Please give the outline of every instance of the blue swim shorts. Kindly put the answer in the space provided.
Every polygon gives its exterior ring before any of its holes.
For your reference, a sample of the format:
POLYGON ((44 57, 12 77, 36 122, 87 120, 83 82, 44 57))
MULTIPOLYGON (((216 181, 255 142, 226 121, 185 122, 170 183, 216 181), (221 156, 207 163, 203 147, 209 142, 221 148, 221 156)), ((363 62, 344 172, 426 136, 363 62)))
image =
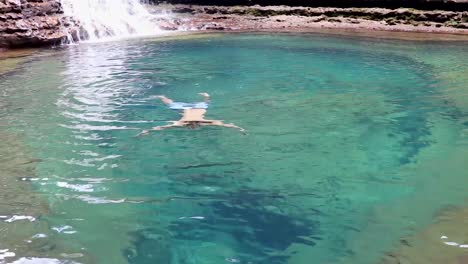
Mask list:
POLYGON ((170 109, 177 110, 196 109, 207 109, 209 105, 208 103, 204 102, 187 103, 183 102, 174 102, 168 105, 170 109))

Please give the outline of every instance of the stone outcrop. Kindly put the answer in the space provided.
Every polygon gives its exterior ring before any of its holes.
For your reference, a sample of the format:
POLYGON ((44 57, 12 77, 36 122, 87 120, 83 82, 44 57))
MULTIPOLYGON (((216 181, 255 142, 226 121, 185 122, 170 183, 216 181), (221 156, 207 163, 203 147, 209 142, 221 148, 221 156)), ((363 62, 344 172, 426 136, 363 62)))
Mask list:
MULTIPOLYGON (((282 3, 283 0, 244 0, 221 0, 168 0, 168 2, 187 2, 191 5, 147 5, 151 9, 166 9, 158 13, 170 12, 176 16, 155 18, 156 22, 160 28, 168 30, 287 30, 324 28, 331 29, 364 29, 394 31, 425 32, 468 34, 468 11, 417 10, 405 8, 365 8, 307 7, 316 5, 333 6, 334 1, 330 1, 325 4, 317 0, 290 1, 289 5, 304 3, 304 7, 280 6, 272 6, 267 4, 276 3, 282 3), (225 5, 229 3, 244 4, 247 6, 208 6, 192 5, 206 2, 225 5), (251 5, 256 3, 262 3, 268 6, 251 5)), ((65 17, 60 0, 0 0, 0 49, 7 48, 59 45, 69 38, 78 40, 79 22, 73 18, 65 17)), ((364 1, 370 5, 386 3, 387 6, 399 6, 399 0, 350 0, 339 2, 357 6, 364 1)), ((452 3, 468 10, 468 0, 458 0, 452 3)), ((415 2, 431 2, 438 3, 446 7, 450 7, 450 3, 436 0, 419 0, 415 2)), ((158 0, 146 2, 161 2, 158 0)), ((412 2, 405 0, 406 4, 412 2)))
POLYGON ((29 46, 36 46, 60 44, 67 37, 68 31, 64 28, 73 26, 74 22, 70 19, 63 17, 63 12, 61 4, 59 0, 0 0, 0 48, 5 48, 29 46))
POLYGON ((187 5, 157 5, 149 8, 156 13, 169 10, 173 16, 159 18, 158 25, 164 30, 180 30, 197 31, 210 30, 269 31, 295 31, 299 32, 316 31, 320 29, 372 30, 383 31, 416 32, 461 34, 468 35, 468 11, 461 12, 436 10, 428 11, 403 8, 396 9, 376 8, 319 8, 276 6, 209 6, 187 5))
POLYGON ((344 8, 361 7, 370 8, 374 7, 387 8, 414 8, 424 10, 440 10, 463 11, 468 10, 468 0, 149 0, 149 2, 159 4, 163 3, 174 4, 201 5, 230 6, 238 5, 247 6, 257 5, 266 6, 275 6, 280 5, 312 7, 337 7, 344 8))

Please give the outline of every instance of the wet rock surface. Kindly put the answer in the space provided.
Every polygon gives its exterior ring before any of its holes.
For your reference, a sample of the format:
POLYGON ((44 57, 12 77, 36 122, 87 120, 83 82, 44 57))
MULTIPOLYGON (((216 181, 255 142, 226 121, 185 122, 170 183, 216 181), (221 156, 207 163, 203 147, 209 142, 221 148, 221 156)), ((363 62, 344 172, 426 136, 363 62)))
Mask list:
MULTIPOLYGON (((78 248, 69 248, 60 236, 59 232, 54 230, 47 218, 51 211, 45 194, 37 192, 32 183, 36 178, 36 167, 43 160, 33 157, 32 150, 20 137, 6 131, 9 127, 8 123, 0 122, 0 241, 0 263, 11 263, 16 260, 22 263, 21 258, 30 258, 32 263, 94 263, 87 254, 78 248), (32 262, 32 258, 36 258, 36 262, 32 262), (63 262, 57 260, 63 258, 63 262)), ((0 100, 0 112, 5 113, 20 110, 15 105, 10 103, 6 100, 0 100)), ((27 52, 17 53, 15 59, 21 59, 27 52)), ((1 63, 0 64, 0 81, 2 80, 1 63)))
POLYGON ((251 6, 255 5, 270 6, 284 5, 293 6, 318 7, 338 7, 342 8, 357 7, 363 7, 370 8, 374 7, 389 8, 400 8, 404 7, 409 8, 413 8, 427 10, 443 10, 462 11, 467 10, 468 4, 468 0, 398 0, 353 0, 351 1, 335 0, 259 0, 149 0, 150 3, 160 4, 161 3, 197 5, 236 6, 234 5, 251 6))
MULTIPOLYGON (((234 30, 261 31, 265 30, 282 31, 308 31, 320 29, 340 29, 353 30, 357 29, 392 31, 468 34, 468 11, 419 10, 404 8, 391 9, 385 8, 294 7, 288 6, 212 6, 163 4, 165 5, 147 5, 155 13, 164 13, 168 12, 174 15, 154 18, 155 26, 167 31, 225 31, 234 30)), ((78 40, 79 22, 75 19, 64 15, 60 0, 0 0, 0 49, 9 48, 59 45, 69 38, 78 40)))
POLYGON ((39 46, 60 44, 63 40, 67 38, 68 31, 64 30, 66 26, 71 27, 76 23, 71 19, 64 17, 62 7, 59 0, 0 0, 0 48, 6 48, 30 46, 39 46))
POLYGON ((468 11, 444 11, 438 10, 428 11, 404 8, 395 9, 379 8, 343 8, 321 7, 317 8, 280 6, 209 6, 186 5, 158 5, 149 7, 158 13, 163 9, 175 15, 168 18, 160 18, 158 22, 164 30, 185 30, 189 31, 218 30, 249 30, 260 31, 264 30, 285 31, 304 31, 320 29, 348 29, 352 30, 359 29, 389 31, 464 34, 468 34, 468 11))

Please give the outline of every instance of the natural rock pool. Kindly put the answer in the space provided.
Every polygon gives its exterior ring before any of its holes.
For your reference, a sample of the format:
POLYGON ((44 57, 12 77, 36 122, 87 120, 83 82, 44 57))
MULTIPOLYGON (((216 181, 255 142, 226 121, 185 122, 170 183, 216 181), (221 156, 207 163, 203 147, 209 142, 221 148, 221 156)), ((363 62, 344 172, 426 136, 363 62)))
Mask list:
POLYGON ((78 45, 40 52, 14 70, 0 75, 0 185, 0 263, 184 263, 266 263, 270 264, 351 263, 397 263, 402 259, 415 263, 461 263, 468 253, 468 237, 466 233, 468 150, 468 47, 465 42, 418 42, 320 35, 268 34, 218 34, 169 39, 152 39, 78 45), (208 92, 213 98, 206 118, 224 120, 246 128, 246 135, 227 128, 174 129, 154 132, 144 137, 134 137, 142 130, 179 118, 178 112, 168 109, 153 97, 162 94, 179 101, 199 101, 198 92, 208 92))

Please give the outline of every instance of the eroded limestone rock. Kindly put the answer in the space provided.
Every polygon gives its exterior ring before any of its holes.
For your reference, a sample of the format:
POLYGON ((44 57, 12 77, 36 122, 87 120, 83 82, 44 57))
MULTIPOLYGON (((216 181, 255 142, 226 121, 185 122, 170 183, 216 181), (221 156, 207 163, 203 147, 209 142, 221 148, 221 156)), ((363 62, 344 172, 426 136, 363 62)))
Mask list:
POLYGON ((0 48, 6 48, 28 46, 38 46, 59 44, 66 39, 70 31, 66 28, 72 28, 77 24, 71 19, 63 16, 63 10, 59 0, 0 0, 0 48))

